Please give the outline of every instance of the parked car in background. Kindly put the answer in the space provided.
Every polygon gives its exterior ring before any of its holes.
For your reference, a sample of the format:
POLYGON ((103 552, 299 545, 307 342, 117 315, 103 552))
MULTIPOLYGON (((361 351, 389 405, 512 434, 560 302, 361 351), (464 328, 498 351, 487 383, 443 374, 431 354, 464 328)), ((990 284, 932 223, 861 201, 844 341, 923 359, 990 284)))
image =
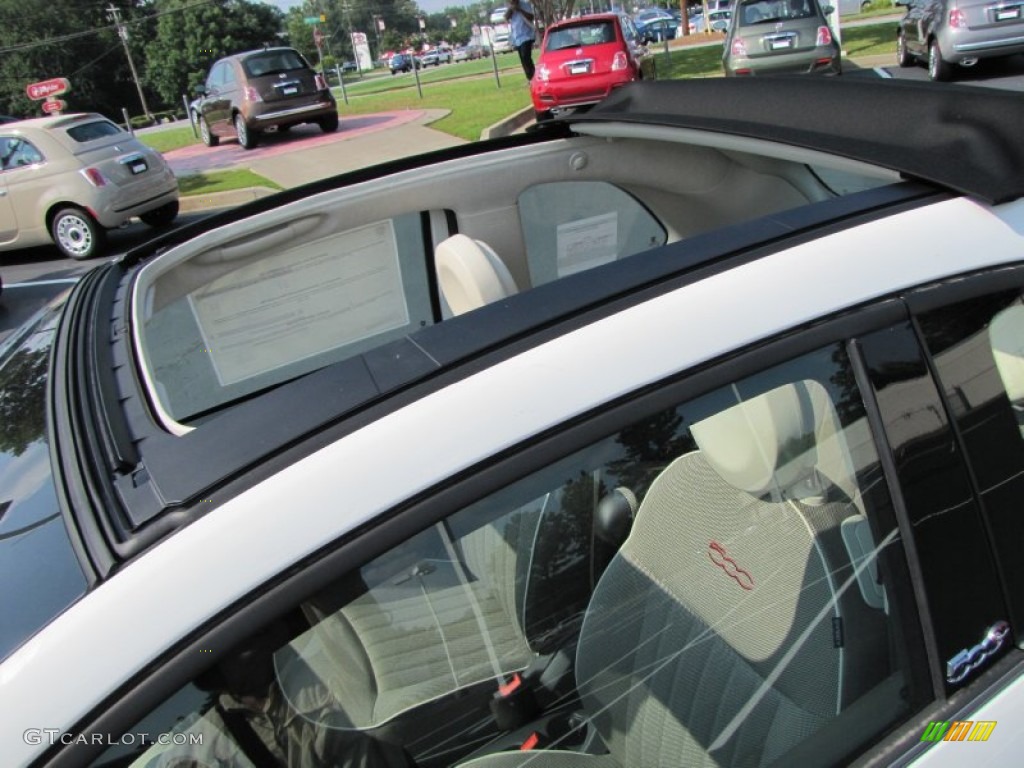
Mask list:
MULTIPOLYGON (((462 60, 475 60, 483 58, 489 54, 488 49, 480 44, 471 43, 456 49, 457 54, 461 51, 462 60)), ((461 60, 458 56, 454 60, 461 60)))
POLYGON ((632 19, 639 35, 642 40, 649 43, 675 39, 678 34, 680 25, 680 17, 675 13, 662 9, 643 9, 635 14, 632 19))
POLYGON ((341 71, 345 73, 358 72, 358 67, 357 62, 350 60, 344 62, 341 66, 341 71))
POLYGON ((469 60, 470 56, 467 47, 463 46, 457 46, 453 51, 453 62, 456 63, 469 60))
POLYGON ((250 149, 257 145, 261 133, 268 130, 286 131, 292 126, 303 123, 315 123, 326 133, 336 132, 339 122, 337 104, 323 75, 315 72, 297 50, 287 47, 273 47, 235 54, 214 62, 204 85, 195 88, 200 97, 197 119, 203 141, 208 146, 216 146, 222 138, 235 137, 243 148, 250 149))
POLYGON ((134 216, 154 227, 169 225, 177 216, 179 192, 176 179, 160 153, 146 146, 102 115, 86 113, 18 120, 0 125, 0 252, 53 242, 66 257, 84 260, 102 253, 105 230, 118 227, 134 216))
POLYGON ((421 61, 416 56, 406 53, 397 53, 390 60, 389 66, 392 75, 402 72, 411 72, 415 66, 416 69, 421 68, 421 61))
POLYGON ((541 46, 535 75, 530 84, 532 100, 538 120, 545 120, 558 113, 594 104, 604 98, 616 88, 637 80, 655 77, 655 66, 630 17, 616 14, 597 14, 556 22, 547 28, 541 46))
POLYGON ((897 0, 897 4, 906 7, 906 13, 899 23, 897 31, 897 62, 902 67, 914 66, 919 61, 926 61, 930 78, 936 81, 951 80, 959 67, 972 67, 983 59, 1003 57, 1024 53, 1024 5, 1016 2, 992 2, 988 0, 897 0))
POLYGON ((723 33, 727 31, 731 20, 732 14, 732 10, 717 10, 708 12, 708 26, 711 31, 723 33))
POLYGON ((443 63, 452 63, 452 54, 451 49, 444 47, 437 47, 418 55, 419 64, 423 67, 432 66, 438 66, 443 63))
POLYGON ((1024 184, 1023 101, 1017 93, 868 78, 713 79, 629 84, 593 108, 496 141, 473 142, 311 183, 174 229, 93 270, 0 347, 0 667, 3 768, 626 768, 1019 765, 1022 744, 1024 472, 1024 184))
POLYGON ((837 75, 842 72, 841 51, 826 18, 833 6, 821 6, 818 0, 737 0, 734 10, 734 16, 724 43, 723 65, 726 76, 806 73, 837 75))

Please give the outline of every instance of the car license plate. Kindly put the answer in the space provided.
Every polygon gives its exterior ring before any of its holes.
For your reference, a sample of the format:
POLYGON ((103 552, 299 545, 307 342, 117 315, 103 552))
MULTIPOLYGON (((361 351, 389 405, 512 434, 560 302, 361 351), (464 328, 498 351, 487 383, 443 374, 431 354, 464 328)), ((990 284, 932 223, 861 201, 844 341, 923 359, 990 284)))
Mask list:
POLYGON ((588 63, 578 63, 570 65, 569 73, 573 75, 582 74, 588 73, 590 68, 588 63))
POLYGON ((294 95, 298 93, 298 86, 290 86, 282 89, 282 93, 285 95, 294 95))
POLYGON ((998 21, 1014 20, 1020 18, 1020 8, 1014 8, 1012 9, 995 10, 995 19, 998 21))
POLYGON ((129 165, 132 174, 135 175, 143 173, 148 169, 147 163, 143 160, 138 160, 133 162, 129 165))
POLYGON ((772 40, 770 43, 770 50, 788 49, 792 46, 792 42, 788 39, 784 39, 782 40, 772 40))

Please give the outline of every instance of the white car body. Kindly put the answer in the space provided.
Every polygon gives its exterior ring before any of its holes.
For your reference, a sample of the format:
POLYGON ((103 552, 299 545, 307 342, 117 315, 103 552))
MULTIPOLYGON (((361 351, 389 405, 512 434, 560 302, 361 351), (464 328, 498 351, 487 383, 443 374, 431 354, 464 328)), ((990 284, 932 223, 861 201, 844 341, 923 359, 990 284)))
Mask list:
MULTIPOLYGON (((177 683, 160 680, 158 702, 189 677, 174 665, 206 665, 195 653, 223 653, 201 646, 221 621, 244 615, 324 552, 345 554, 382 521, 400 519, 421 501, 473 476, 484 465, 544 447, 551 436, 664 386, 720 365, 753 348, 811 332, 829 321, 897 302, 923 285, 960 282, 1021 265, 1024 248, 1024 197, 1012 193, 996 202, 901 181, 894 170, 808 147, 703 128, 609 118, 599 110, 567 133, 478 150, 296 198, 266 210, 247 209, 173 245, 160 256, 134 264, 126 311, 132 331, 117 340, 136 349, 140 384, 149 393, 146 413, 161 429, 158 439, 199 450, 212 422, 179 413, 151 350, 148 326, 170 289, 219 264, 294 245, 297 239, 321 249, 323 229, 333 233, 411 211, 444 230, 457 215, 462 230, 493 244, 523 289, 480 306, 481 334, 489 317, 509 318, 530 300, 529 279, 552 301, 586 300, 558 295, 559 282, 543 283, 512 255, 532 244, 518 222, 538 213, 520 201, 534 185, 578 179, 632 188, 666 224, 664 259, 718 243, 732 255, 693 261, 672 278, 649 276, 616 294, 596 294, 567 325, 544 321, 558 332, 512 329, 507 355, 489 346, 474 350, 469 366, 440 362, 445 380, 364 403, 344 434, 331 433, 293 461, 279 462, 234 493, 217 484, 206 499, 174 502, 182 520, 170 534, 146 545, 0 662, 0 717, 6 725, 5 765, 82 764, 73 741, 145 712, 122 712, 166 666, 177 683), (865 184, 862 192, 823 194, 827 174, 865 184), (651 192, 659 183, 678 192, 705 217, 699 222, 668 192, 651 192), (778 202, 770 192, 807 199, 792 208, 778 202), (756 247, 741 244, 740 232, 766 237, 756 247), (836 217, 817 220, 810 213, 835 205, 836 217), (665 159, 690 161, 684 175, 665 159), (735 204, 740 191, 750 191, 743 210, 735 204), (720 217, 711 231, 701 229, 709 217, 720 217), (497 168, 508 169, 501 181, 492 180, 497 168)), ((1024 695, 1024 678, 1006 674, 997 685, 972 677, 957 697, 902 719, 858 757, 865 764, 953 765, 967 753, 995 764, 1019 754, 1021 738, 1012 721, 1024 695), (917 718, 958 705, 957 719, 1000 721, 986 744, 913 744, 917 718)), ((575 228, 561 224, 560 258, 573 249, 597 251, 613 237, 608 215, 576 212, 575 228)), ((657 268, 658 259, 643 251, 591 267, 591 277, 657 268)), ((454 296, 443 294, 447 314, 430 329, 461 328, 454 296)), ((582 294, 594 289, 584 274, 573 283, 582 294)), ((202 312, 202 285, 188 300, 202 312)), ((1011 647, 1001 662, 1004 666, 1021 654, 1011 647)), ((155 459, 146 469, 157 480, 161 469, 155 459)))

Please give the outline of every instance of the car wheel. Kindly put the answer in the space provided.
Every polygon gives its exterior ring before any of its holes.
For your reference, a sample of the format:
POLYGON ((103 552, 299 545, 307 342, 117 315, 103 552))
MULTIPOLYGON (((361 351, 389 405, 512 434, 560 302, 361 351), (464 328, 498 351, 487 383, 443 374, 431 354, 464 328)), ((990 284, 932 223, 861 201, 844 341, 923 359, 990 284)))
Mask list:
POLYGON ((179 212, 179 202, 175 200, 149 212, 139 215, 140 220, 147 225, 156 228, 164 227, 170 225, 175 219, 179 212))
POLYGON ((208 147, 216 147, 219 143, 219 137, 218 137, 212 133, 204 116, 199 116, 198 120, 199 124, 200 133, 203 143, 208 147))
POLYGON ((236 114, 234 124, 239 145, 247 150, 255 147, 257 143, 257 133, 248 127, 242 114, 236 114))
POLYGON ((902 30, 898 33, 897 40, 897 49, 896 53, 898 66, 906 68, 911 66, 914 62, 914 58, 907 48, 905 36, 902 30))
POLYGON ((320 119, 318 123, 323 133, 333 133, 337 131, 339 124, 339 118, 337 114, 334 114, 320 119))
POLYGON ((929 47, 928 68, 930 79, 937 82, 946 81, 950 79, 951 75, 952 65, 943 60, 941 50, 937 41, 933 40, 929 47))
POLYGON ((71 207, 60 210, 54 218, 51 227, 51 235, 58 248, 65 256, 78 260, 89 259, 96 255, 102 246, 104 238, 104 230, 83 210, 71 207))

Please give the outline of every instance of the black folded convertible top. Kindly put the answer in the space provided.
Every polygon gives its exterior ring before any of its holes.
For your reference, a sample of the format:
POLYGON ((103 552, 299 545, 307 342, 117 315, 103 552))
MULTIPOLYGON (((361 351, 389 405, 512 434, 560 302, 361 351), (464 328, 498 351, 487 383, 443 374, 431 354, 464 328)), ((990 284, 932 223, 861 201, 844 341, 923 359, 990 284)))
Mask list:
POLYGON ((570 124, 600 121, 657 124, 703 130, 772 141, 825 152, 897 171, 995 204, 1024 196, 1024 95, 990 88, 885 79, 847 77, 821 78, 802 76, 641 82, 619 89, 590 111, 566 118, 570 124))

